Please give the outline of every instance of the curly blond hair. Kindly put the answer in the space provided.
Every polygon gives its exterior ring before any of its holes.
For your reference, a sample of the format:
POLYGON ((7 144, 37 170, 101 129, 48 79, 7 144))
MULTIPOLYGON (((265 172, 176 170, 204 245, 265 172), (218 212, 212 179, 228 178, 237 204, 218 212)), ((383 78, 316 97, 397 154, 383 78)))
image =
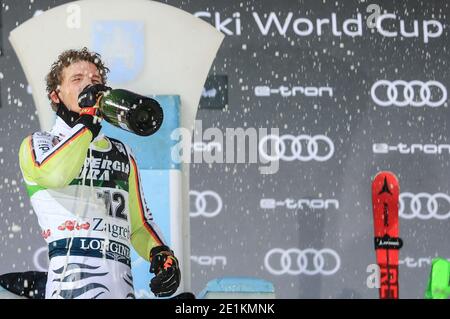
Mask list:
POLYGON ((57 104, 52 101, 50 96, 53 91, 56 91, 62 82, 62 76, 64 68, 68 67, 73 63, 81 61, 87 61, 92 63, 96 66, 99 71, 102 81, 102 83, 106 84, 107 74, 110 70, 105 65, 102 61, 100 54, 94 52, 90 52, 86 47, 81 48, 83 49, 77 50, 73 49, 67 50, 63 52, 59 55, 57 60, 52 64, 51 69, 46 78, 46 89, 48 97, 51 102, 52 109, 55 111, 57 110, 57 104))

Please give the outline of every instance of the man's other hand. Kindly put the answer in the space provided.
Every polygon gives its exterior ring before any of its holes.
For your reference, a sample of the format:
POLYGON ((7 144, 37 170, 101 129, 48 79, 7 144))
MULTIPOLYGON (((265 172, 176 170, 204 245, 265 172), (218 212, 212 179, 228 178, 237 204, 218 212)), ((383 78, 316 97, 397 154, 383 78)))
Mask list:
POLYGON ((151 264, 150 268, 150 272, 155 274, 150 283, 150 288, 156 297, 167 297, 174 294, 179 286, 181 277, 178 260, 174 255, 172 250, 166 246, 157 246, 152 249, 150 253, 150 260, 151 264))

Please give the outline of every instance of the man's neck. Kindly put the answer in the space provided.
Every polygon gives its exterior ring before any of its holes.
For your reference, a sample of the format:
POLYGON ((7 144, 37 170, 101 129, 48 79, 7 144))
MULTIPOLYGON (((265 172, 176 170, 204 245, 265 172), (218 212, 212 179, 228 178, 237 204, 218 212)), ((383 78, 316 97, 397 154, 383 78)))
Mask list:
POLYGON ((79 119, 80 115, 77 113, 69 110, 64 104, 60 103, 57 110, 56 115, 59 117, 71 128, 74 126, 75 126, 75 122, 79 119))

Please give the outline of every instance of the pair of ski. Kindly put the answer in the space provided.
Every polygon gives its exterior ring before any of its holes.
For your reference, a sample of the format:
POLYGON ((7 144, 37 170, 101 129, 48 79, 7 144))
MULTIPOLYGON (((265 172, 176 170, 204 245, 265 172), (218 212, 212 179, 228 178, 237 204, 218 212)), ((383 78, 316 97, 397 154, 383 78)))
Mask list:
POLYGON ((399 183, 397 178, 392 172, 382 171, 377 174, 372 183, 372 199, 375 237, 374 238, 377 264, 380 268, 380 284, 379 293, 380 299, 399 299, 399 274, 398 270, 399 258, 399 249, 402 247, 403 243, 399 236, 399 215, 398 211, 399 201, 399 183))

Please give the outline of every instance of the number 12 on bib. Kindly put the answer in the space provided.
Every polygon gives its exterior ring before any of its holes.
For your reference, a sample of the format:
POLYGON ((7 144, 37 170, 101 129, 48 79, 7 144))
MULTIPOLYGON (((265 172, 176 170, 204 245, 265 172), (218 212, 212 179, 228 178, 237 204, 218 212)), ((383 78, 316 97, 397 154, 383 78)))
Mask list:
POLYGON ((380 299, 399 299, 399 275, 398 271, 399 255, 399 249, 402 247, 403 243, 399 236, 398 210, 399 202, 399 183, 397 178, 392 172, 382 171, 377 174, 372 183, 372 197, 374 224, 374 239, 377 263, 380 268, 380 284, 379 293, 380 299))

